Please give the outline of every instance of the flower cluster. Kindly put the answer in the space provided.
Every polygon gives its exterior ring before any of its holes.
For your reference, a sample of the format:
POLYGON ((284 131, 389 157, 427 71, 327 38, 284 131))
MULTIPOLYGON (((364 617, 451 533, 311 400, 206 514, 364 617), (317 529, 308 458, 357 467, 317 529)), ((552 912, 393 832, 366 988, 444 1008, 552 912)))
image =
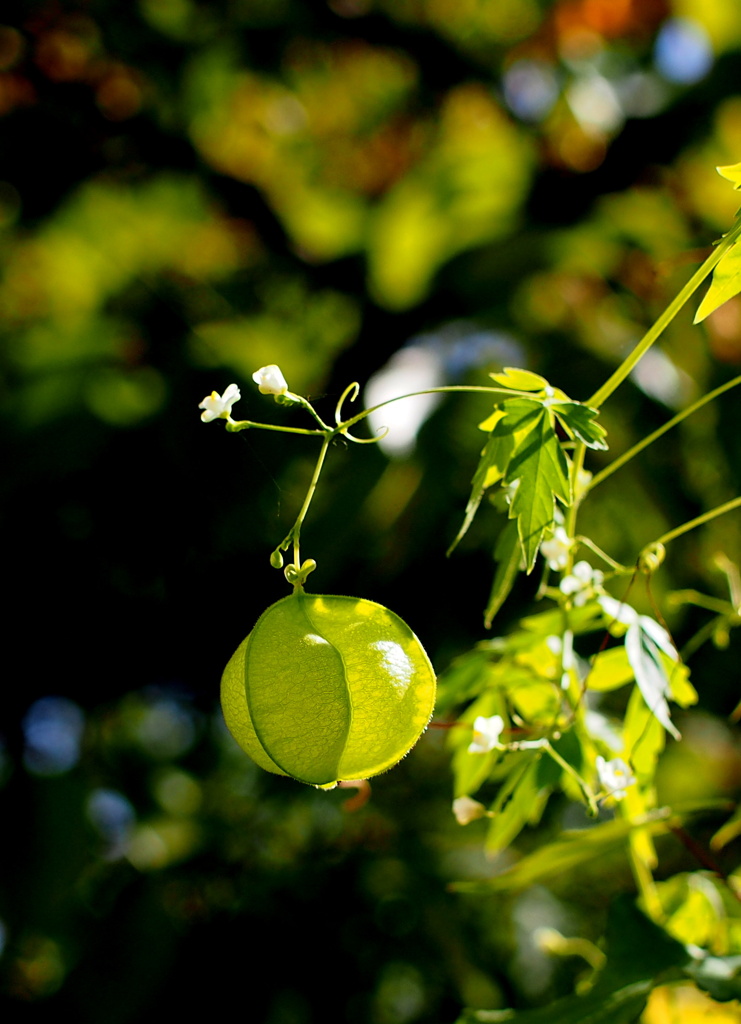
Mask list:
MULTIPOLYGON (((231 422, 231 412, 233 405, 242 397, 238 385, 233 383, 229 385, 222 396, 215 391, 201 401, 198 407, 203 410, 201 414, 201 421, 208 423, 220 417, 231 422)), ((273 363, 259 369, 252 376, 261 394, 272 394, 278 399, 283 399, 287 394, 292 398, 288 392, 288 385, 279 367, 273 363)))

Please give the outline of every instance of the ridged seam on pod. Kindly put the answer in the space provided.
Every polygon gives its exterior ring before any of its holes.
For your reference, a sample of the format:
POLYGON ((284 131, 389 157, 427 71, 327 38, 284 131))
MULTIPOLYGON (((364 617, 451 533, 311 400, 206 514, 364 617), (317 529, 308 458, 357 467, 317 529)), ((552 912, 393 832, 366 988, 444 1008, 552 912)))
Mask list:
POLYGON ((239 744, 261 767, 318 786, 331 786, 344 779, 368 778, 392 767, 410 750, 426 727, 435 705, 435 675, 426 653, 414 633, 395 613, 372 601, 352 597, 309 595, 299 592, 268 607, 229 662, 222 677, 222 704, 227 725, 239 744))

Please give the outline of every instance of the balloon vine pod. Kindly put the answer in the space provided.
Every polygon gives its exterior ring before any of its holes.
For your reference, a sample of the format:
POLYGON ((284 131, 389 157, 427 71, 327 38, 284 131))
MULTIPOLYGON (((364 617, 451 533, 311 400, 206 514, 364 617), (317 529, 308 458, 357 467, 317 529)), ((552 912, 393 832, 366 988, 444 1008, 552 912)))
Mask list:
MULTIPOLYGON (((289 534, 271 554, 271 564, 283 571, 294 592, 267 608, 227 664, 221 683, 221 701, 226 724, 238 744, 262 768, 321 788, 333 788, 338 782, 368 778, 391 768, 413 748, 431 718, 435 702, 436 676, 423 646, 408 625, 392 611, 370 600, 343 596, 306 594, 304 584, 317 562, 300 558, 300 534, 331 440, 339 435, 363 444, 349 433, 350 423, 341 421, 343 400, 357 395, 357 384, 347 389, 337 406, 335 427, 324 423, 307 400, 290 392, 279 367, 267 366, 253 374, 262 394, 272 394, 278 403, 304 406, 317 423, 317 429, 273 428, 322 437, 321 450, 303 506, 289 534), (283 552, 292 547, 293 561, 284 567, 283 552)), ((201 403, 203 421, 224 418, 230 431, 265 425, 231 419, 231 407, 242 396, 234 384, 221 396, 214 392, 201 403)))

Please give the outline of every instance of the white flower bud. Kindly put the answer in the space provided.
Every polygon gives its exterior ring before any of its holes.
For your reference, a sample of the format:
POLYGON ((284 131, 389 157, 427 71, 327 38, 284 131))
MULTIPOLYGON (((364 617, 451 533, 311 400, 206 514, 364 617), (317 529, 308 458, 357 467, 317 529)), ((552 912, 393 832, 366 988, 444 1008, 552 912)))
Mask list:
POLYGON ((271 364, 258 369, 252 376, 253 381, 257 384, 261 394, 271 394, 277 396, 285 395, 288 389, 287 383, 279 367, 275 364, 271 364))

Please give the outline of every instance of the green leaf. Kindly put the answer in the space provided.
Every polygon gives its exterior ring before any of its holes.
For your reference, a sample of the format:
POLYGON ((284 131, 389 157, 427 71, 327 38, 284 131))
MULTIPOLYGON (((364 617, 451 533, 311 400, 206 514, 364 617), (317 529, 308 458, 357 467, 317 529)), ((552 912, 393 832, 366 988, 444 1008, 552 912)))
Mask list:
POLYGON ((671 694, 671 682, 661 655, 662 650, 674 662, 678 662, 678 656, 669 636, 657 622, 647 616, 638 616, 628 628, 625 638, 625 646, 629 661, 635 675, 636 682, 650 711, 669 733, 676 739, 680 739, 680 734, 671 720, 667 699, 671 694))
POLYGON ((520 766, 512 771, 502 786, 496 800, 491 808, 493 816, 486 840, 486 849, 489 856, 495 855, 508 847, 528 822, 539 793, 538 776, 539 753, 528 753, 520 766))
POLYGON ((634 677, 634 671, 629 661, 625 647, 621 645, 600 652, 595 656, 586 680, 587 689, 599 692, 607 692, 618 688, 632 681, 634 677))
POLYGON ((735 190, 741 189, 741 163, 716 167, 717 172, 723 177, 732 182, 735 190))
POLYGON ((436 708, 438 714, 446 713, 454 706, 475 697, 485 688, 491 685, 494 667, 492 655, 489 651, 475 648, 456 659, 441 675, 438 680, 438 698, 436 708))
POLYGON ((721 259, 714 270, 711 284, 698 309, 693 322, 698 324, 719 307, 741 291, 741 245, 735 243, 721 259))
POLYGON ((497 566, 488 602, 484 615, 485 628, 490 628, 493 620, 511 591, 520 569, 522 554, 517 525, 514 521, 509 521, 499 535, 494 552, 494 557, 497 562, 497 566))
MULTIPOLYGON (((570 504, 571 496, 567 461, 556 435, 553 422, 547 410, 540 407, 537 415, 525 421, 527 430, 517 444, 507 469, 505 483, 509 485, 517 484, 510 506, 509 517, 517 519, 518 529, 528 574, 532 571, 545 530, 553 524, 556 496, 566 505, 570 504)), ((504 425, 503 421, 495 427, 494 434, 504 425)))
POLYGON ((555 414, 567 432, 576 437, 591 449, 602 450, 607 450, 608 447, 604 439, 607 431, 596 421, 599 411, 577 402, 563 402, 548 406, 555 414))
POLYGON ((549 386, 548 381, 541 376, 533 372, 517 368, 505 367, 503 372, 490 374, 491 379, 501 386, 521 391, 535 392, 543 390, 549 386))
POLYGON ((515 444, 515 439, 512 433, 490 435, 482 452, 480 460, 472 481, 472 490, 467 504, 463 523, 447 552, 450 555, 469 528, 479 507, 486 489, 503 479, 515 444))
POLYGON ((665 807, 634 820, 617 819, 577 831, 565 832, 555 841, 536 850, 505 871, 490 878, 471 882, 455 882, 451 887, 454 891, 481 894, 505 891, 520 891, 531 886, 551 882, 598 858, 602 858, 624 847, 626 838, 635 828, 648 828, 652 834, 662 834, 668 830, 666 822, 671 812, 665 807))
POLYGON ((474 794, 491 774, 492 770, 505 756, 505 751, 494 749, 485 753, 469 752, 468 748, 471 742, 473 721, 479 716, 488 717, 499 714, 505 722, 505 728, 509 728, 509 714, 504 698, 499 690, 487 690, 469 706, 449 734, 449 743, 453 750, 452 768, 454 783, 454 797, 474 794))

